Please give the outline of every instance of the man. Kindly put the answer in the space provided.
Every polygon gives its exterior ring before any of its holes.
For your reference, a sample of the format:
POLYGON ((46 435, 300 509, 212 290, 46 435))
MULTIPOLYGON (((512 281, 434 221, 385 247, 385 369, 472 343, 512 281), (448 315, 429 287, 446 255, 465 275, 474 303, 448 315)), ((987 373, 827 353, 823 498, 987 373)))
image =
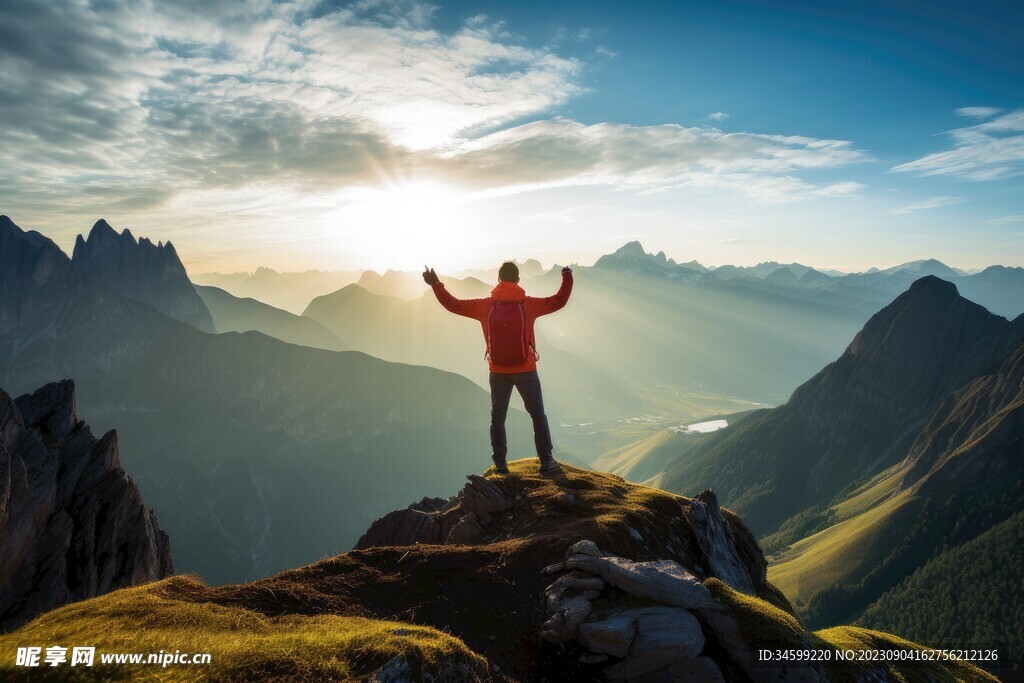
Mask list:
POLYGON ((552 456, 553 447, 548 422, 544 411, 541 387, 536 363, 539 358, 534 337, 534 323, 538 317, 560 310, 568 301, 573 285, 572 271, 569 267, 562 268, 562 284, 555 295, 546 298, 528 297, 519 284, 519 269, 515 263, 505 261, 499 269, 498 282, 488 298, 460 300, 448 292, 432 268, 424 268, 423 279, 432 289, 439 302, 450 312, 477 320, 481 323, 486 344, 491 394, 491 420, 490 433, 493 461, 498 474, 507 473, 507 443, 505 422, 512 389, 517 389, 533 422, 535 444, 541 473, 557 471, 561 466, 552 456))

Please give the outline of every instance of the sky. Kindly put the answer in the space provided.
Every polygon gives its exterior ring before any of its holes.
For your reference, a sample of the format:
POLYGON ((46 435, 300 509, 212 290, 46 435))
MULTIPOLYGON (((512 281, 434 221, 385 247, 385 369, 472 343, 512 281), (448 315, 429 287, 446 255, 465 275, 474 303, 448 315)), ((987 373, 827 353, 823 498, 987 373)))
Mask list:
POLYGON ((0 2, 0 212, 67 248, 101 216, 116 228, 174 243, 190 271, 387 269, 487 267, 508 258, 587 264, 631 239, 682 262, 747 265, 772 260, 854 271, 932 257, 958 267, 1024 266, 1024 5, 1018 2, 557 2, 269 1, 199 0, 0 2))

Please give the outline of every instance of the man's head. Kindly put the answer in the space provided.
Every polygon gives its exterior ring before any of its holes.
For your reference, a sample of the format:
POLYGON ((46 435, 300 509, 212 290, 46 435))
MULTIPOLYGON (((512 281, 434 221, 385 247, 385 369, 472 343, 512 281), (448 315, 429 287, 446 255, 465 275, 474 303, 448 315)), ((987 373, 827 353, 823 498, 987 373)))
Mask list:
POLYGON ((513 262, 504 262, 499 269, 498 275, 499 281, 514 283, 518 283, 520 279, 518 266, 513 262))

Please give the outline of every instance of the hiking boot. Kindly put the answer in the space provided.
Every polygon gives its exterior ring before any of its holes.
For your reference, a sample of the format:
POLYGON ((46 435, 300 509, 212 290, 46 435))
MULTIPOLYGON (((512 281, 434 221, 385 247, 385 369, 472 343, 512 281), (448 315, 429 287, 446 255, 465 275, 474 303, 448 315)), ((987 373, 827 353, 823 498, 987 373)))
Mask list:
POLYGON ((506 462, 504 458, 499 458, 493 455, 492 456, 492 460, 494 468, 495 473, 500 474, 508 474, 509 472, 506 462))
POLYGON ((540 473, 548 473, 556 471, 561 469, 561 465, 555 459, 549 459, 551 460, 542 461, 540 467, 540 473))
POLYGON ((509 469, 505 466, 499 466, 495 465, 493 469, 494 473, 500 475, 504 475, 509 473, 509 469))

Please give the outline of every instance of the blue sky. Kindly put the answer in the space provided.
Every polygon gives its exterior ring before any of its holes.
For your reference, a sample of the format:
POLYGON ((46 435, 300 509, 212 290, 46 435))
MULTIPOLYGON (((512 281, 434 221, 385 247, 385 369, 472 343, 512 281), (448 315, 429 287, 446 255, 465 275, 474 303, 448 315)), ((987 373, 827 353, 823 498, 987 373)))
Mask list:
POLYGON ((201 13, 187 0, 152 3, 111 0, 100 4, 5 3, 0 12, 0 88, 8 95, 0 114, 0 212, 67 245, 97 218, 176 244, 191 270, 415 267, 424 260, 452 270, 510 257, 586 263, 633 237, 682 261, 747 264, 773 259, 854 270, 935 256, 957 266, 1024 265, 1024 13, 1019 3, 789 3, 461 2, 432 5, 404 0, 370 0, 332 5, 313 0, 205 3, 201 13))

